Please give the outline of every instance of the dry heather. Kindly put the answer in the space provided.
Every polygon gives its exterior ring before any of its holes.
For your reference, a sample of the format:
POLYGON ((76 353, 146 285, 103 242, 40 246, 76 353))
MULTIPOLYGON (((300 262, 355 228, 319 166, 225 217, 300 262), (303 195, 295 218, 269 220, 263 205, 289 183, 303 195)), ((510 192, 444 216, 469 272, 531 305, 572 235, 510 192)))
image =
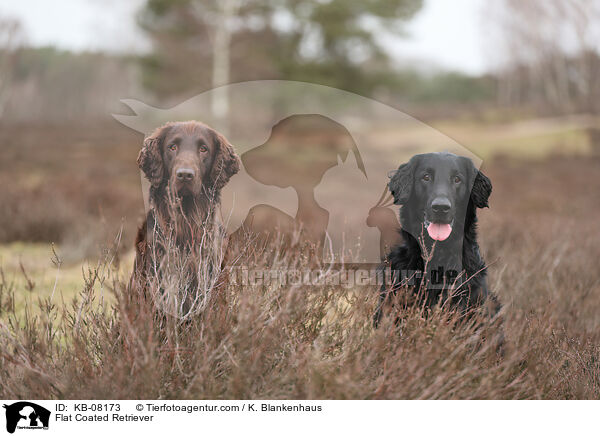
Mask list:
MULTIPOLYGON (((12 294, 28 290, 14 288, 9 277, 0 276, 0 398, 101 398, 242 399, 250 398, 335 399, 600 398, 600 276, 596 262, 600 255, 600 236, 594 219, 600 212, 596 188, 600 181, 600 160, 557 158, 538 163, 513 163, 499 159, 484 169, 495 183, 490 209, 481 212, 481 245, 489 265, 490 284, 504 304, 506 346, 502 357, 481 338, 496 334, 493 327, 484 332, 458 323, 454 315, 438 310, 426 315, 417 308, 404 310, 401 329, 388 317, 377 331, 370 325, 377 298, 375 287, 268 285, 239 286, 231 282, 224 290, 222 303, 181 324, 154 312, 151 302, 125 292, 126 277, 118 277, 110 250, 97 269, 86 272, 86 286, 73 302, 39 301, 40 310, 15 313, 11 308, 12 294), (112 291, 114 299, 102 300, 97 287, 112 291)), ((310 265, 310 257, 300 249, 282 251, 274 245, 245 254, 239 263, 257 267, 301 269, 310 265)))
POLYGON ((97 256, 102 241, 112 239, 123 226, 125 239, 132 240, 135 234, 135 228, 143 209, 143 203, 140 188, 140 177, 136 162, 136 158, 143 136, 135 132, 116 128, 114 124, 71 125, 2 125, 0 132, 0 185, 7 188, 0 190, 0 244, 18 241, 31 242, 55 242, 65 248, 64 255, 66 261, 74 261, 97 256))

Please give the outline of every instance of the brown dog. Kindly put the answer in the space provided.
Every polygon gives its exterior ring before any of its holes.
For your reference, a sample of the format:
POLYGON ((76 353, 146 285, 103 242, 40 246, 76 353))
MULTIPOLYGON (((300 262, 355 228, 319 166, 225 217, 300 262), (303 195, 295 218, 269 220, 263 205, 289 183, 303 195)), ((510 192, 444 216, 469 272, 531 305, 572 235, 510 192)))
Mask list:
POLYGON ((232 146, 221 134, 201 123, 194 121, 168 123, 157 129, 145 140, 138 157, 138 165, 150 182, 150 209, 136 239, 136 258, 130 287, 141 292, 146 297, 150 294, 161 311, 184 319, 206 307, 222 279, 222 267, 227 239, 220 212, 220 191, 232 176, 239 171, 240 161, 232 146))

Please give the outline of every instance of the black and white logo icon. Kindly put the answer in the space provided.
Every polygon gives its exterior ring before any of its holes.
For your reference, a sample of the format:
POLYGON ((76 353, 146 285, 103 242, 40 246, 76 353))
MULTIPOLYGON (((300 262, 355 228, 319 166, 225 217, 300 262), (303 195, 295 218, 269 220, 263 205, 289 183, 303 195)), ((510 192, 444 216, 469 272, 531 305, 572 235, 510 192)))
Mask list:
POLYGON ((14 433, 16 429, 48 429, 50 416, 51 412, 43 407, 31 402, 22 401, 8 405, 4 405, 6 417, 6 429, 10 434, 14 433))

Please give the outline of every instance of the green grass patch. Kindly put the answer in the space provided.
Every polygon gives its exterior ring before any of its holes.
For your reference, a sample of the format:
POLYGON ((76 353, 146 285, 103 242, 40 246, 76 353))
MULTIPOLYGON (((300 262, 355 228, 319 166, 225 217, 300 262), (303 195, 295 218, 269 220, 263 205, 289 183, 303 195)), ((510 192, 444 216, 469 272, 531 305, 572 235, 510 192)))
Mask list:
MULTIPOLYGON (((0 245, 0 267, 4 274, 4 280, 8 288, 14 290, 14 300, 16 312, 23 312, 26 306, 33 309, 37 308, 36 302, 40 299, 51 298, 51 303, 69 302, 85 289, 86 281, 101 262, 97 259, 92 259, 81 262, 68 264, 63 261, 60 247, 42 243, 29 243, 18 242, 0 245)), ((129 253, 120 263, 119 268, 115 272, 125 278, 131 270, 133 262, 133 253, 129 253)), ((113 297, 108 290, 104 289, 101 283, 95 283, 94 287, 95 295, 109 300, 113 297)))

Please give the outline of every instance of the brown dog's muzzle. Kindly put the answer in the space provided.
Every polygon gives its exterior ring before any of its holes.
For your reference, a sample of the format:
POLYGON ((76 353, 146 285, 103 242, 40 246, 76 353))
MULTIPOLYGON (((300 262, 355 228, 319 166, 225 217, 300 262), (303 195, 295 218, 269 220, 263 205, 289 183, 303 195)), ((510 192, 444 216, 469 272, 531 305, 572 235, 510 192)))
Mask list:
POLYGON ((200 163, 195 156, 184 155, 179 159, 176 160, 173 167, 173 180, 177 193, 181 195, 196 195, 200 193, 202 186, 202 176, 200 167, 200 163))

